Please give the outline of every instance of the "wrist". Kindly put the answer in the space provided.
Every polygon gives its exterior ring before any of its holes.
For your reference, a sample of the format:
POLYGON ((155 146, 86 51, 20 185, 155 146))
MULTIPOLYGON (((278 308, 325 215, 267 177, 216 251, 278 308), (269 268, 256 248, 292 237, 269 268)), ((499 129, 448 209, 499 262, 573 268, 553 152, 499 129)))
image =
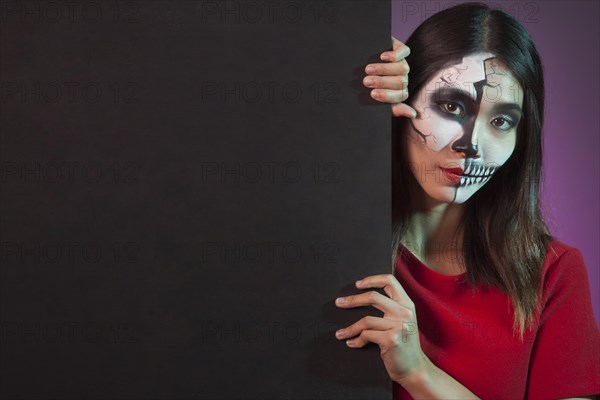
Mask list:
POLYGON ((423 355, 423 362, 420 367, 411 373, 395 381, 399 384, 409 392, 414 392, 418 390, 427 386, 432 374, 432 370, 434 366, 427 356, 423 355))

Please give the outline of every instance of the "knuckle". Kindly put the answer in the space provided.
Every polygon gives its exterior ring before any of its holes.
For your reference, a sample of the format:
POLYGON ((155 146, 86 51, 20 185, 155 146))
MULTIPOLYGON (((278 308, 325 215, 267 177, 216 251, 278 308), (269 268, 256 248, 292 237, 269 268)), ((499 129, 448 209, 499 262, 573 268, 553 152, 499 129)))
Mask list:
POLYGON ((406 100, 408 97, 408 90, 409 89, 405 88, 403 89, 402 89, 401 93, 401 97, 402 101, 406 100))
POLYGON ((401 68, 404 75, 408 74, 410 70, 410 67, 408 63, 404 58, 400 63, 401 68))
POLYGON ((359 335, 355 337, 355 343, 359 344, 365 341, 366 341, 366 337, 367 335, 365 331, 362 331, 359 335))
POLYGON ((401 342, 402 338, 400 333, 394 330, 390 330, 384 337, 383 341, 385 346, 389 348, 392 347, 396 346, 397 344, 401 342))
POLYGON ((405 79, 401 78, 400 79, 398 82, 398 86, 397 89, 402 90, 402 89, 406 89, 408 85, 406 81, 405 83, 405 79))
POLYGON ((345 337, 351 337, 355 335, 356 328, 355 327, 356 324, 352 324, 354 325, 349 326, 346 328, 345 329, 345 337))
POLYGON ((410 321, 414 321, 416 316, 416 314, 415 310, 411 307, 412 308, 406 307, 404 307, 402 311, 403 314, 406 320, 410 321))
POLYGON ((363 326, 371 326, 375 319, 373 316, 364 316, 361 321, 363 326))
POLYGON ((373 291, 369 291, 368 293, 367 291, 366 297, 369 302, 374 302, 377 296, 377 292, 373 291))
POLYGON ((385 76, 389 75, 389 66, 394 64, 384 64, 382 65, 381 65, 377 68, 376 75, 381 76, 385 76))

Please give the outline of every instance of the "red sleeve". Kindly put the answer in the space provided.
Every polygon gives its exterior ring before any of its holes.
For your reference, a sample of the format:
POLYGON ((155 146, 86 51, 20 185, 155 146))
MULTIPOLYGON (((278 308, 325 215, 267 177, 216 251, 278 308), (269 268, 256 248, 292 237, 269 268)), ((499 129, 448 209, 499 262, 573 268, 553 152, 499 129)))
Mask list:
POLYGON ((543 298, 545 303, 540 316, 540 324, 532 349, 527 384, 527 399, 554 399, 583 396, 589 396, 600 393, 600 335, 593 313, 588 275, 581 253, 575 248, 564 246, 568 248, 548 267, 543 284, 543 298))

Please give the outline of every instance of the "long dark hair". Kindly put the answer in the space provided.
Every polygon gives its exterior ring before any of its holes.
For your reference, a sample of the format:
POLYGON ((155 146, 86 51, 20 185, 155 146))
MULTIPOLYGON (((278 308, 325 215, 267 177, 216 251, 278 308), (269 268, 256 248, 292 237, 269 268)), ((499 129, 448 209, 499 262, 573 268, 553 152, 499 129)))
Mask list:
MULTIPOLYGON (((479 284, 497 287, 512 299, 515 311, 513 330, 522 339, 526 328, 534 323, 536 313, 540 313, 539 290, 541 278, 541 270, 548 243, 553 239, 542 217, 539 206, 539 188, 542 158, 541 134, 544 108, 544 92, 543 73, 539 55, 531 38, 521 24, 508 14, 479 3, 466 3, 449 8, 434 15, 422 23, 405 43, 412 50, 407 60, 410 67, 409 92, 415 95, 437 71, 461 61, 464 56, 476 52, 490 52, 510 69, 524 91, 523 116, 518 127, 515 150, 505 164, 499 168, 491 180, 465 203, 463 255, 467 269, 466 278, 473 290, 479 284)), ((413 178, 409 170, 405 149, 405 134, 408 126, 406 118, 393 118, 392 153, 393 192, 392 197, 393 223, 392 266, 395 266, 401 240, 414 209, 407 195, 413 178)), ((406 103, 411 104, 410 96, 406 103)))

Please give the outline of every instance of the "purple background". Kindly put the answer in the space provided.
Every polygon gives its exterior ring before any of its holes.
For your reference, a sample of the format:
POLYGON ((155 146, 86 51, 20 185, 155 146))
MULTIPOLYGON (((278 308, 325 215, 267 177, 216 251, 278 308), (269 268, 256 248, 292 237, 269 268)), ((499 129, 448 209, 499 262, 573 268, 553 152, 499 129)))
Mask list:
MULTIPOLYGON (((600 239, 599 196, 600 166, 599 161, 600 111, 599 92, 599 25, 600 3, 595 1, 480 1, 491 6, 505 10, 518 19, 531 34, 541 55, 545 73, 546 101, 544 128, 544 165, 542 181, 542 207, 546 221, 553 235, 559 240, 581 250, 587 266, 596 323, 600 326, 600 292, 599 253, 600 239)), ((403 42, 421 22, 433 14, 463 1, 406 1, 392 0, 392 35, 403 42)))

